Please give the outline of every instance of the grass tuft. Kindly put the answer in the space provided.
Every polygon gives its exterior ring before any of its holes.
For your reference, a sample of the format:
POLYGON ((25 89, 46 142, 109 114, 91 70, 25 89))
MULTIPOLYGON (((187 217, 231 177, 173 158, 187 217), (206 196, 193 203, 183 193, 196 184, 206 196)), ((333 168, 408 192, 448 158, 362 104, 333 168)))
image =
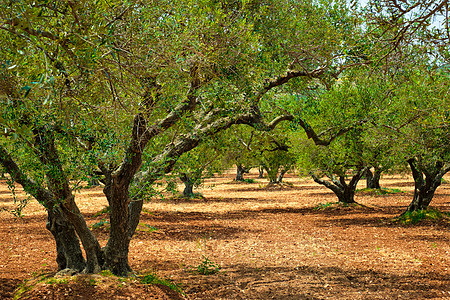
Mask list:
POLYGON ((140 276, 140 282, 144 284, 158 284, 163 285, 168 287, 175 292, 183 294, 183 292, 180 285, 176 284, 171 281, 167 279, 160 278, 156 273, 152 272, 147 274, 140 276))
POLYGON ((426 210, 421 210, 410 212, 406 212, 397 218, 396 217, 395 222, 399 222, 406 225, 412 224, 416 224, 422 221, 423 220, 431 220, 435 221, 443 219, 450 219, 450 214, 448 213, 442 212, 436 209, 428 209, 426 210))

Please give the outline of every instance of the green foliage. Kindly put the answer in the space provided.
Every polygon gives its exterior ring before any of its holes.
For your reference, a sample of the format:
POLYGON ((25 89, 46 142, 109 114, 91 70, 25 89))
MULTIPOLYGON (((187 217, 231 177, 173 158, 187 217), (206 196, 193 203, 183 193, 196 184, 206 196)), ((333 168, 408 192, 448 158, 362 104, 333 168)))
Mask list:
POLYGON ((111 210, 109 206, 105 206, 104 208, 94 214, 94 217, 96 217, 100 216, 104 214, 110 214, 111 212, 111 210))
POLYGON ((405 192, 399 189, 389 188, 373 189, 369 188, 365 188, 363 189, 359 189, 355 191, 363 194, 380 195, 387 195, 392 194, 405 193, 405 192))
POLYGON ((203 255, 203 260, 197 267, 193 267, 191 266, 192 271, 202 275, 212 275, 217 273, 221 271, 221 266, 217 264, 212 261, 205 255, 203 255))
POLYGON ((139 227, 135 230, 140 231, 151 232, 156 231, 159 229, 157 228, 147 224, 141 223, 139 223, 139 227))
POLYGON ((102 270, 100 273, 101 275, 106 277, 115 276, 110 270, 102 270))
POLYGON ((160 278, 156 273, 153 272, 151 273, 140 276, 140 282, 144 284, 158 284, 166 286, 175 291, 179 293, 183 293, 182 289, 180 285, 176 284, 171 281, 167 279, 160 278))
POLYGON ((333 205, 340 203, 338 202, 328 202, 323 204, 321 203, 320 203, 313 208, 315 210, 322 210, 332 206, 333 205))
POLYGON ((399 222, 403 224, 416 224, 422 221, 423 220, 432 220, 437 221, 435 220, 445 219, 449 220, 450 218, 450 214, 448 213, 438 211, 440 210, 432 209, 428 209, 426 210, 421 210, 410 212, 406 212, 399 217, 394 220, 397 222, 399 222))
POLYGON ((104 219, 101 220, 95 223, 90 226, 93 229, 98 229, 104 227, 108 229, 109 227, 110 222, 104 219))
POLYGON ((14 201, 14 208, 12 209, 0 208, 0 212, 2 210, 6 211, 10 213, 16 218, 21 218, 25 215, 23 215, 23 211, 28 203, 30 201, 31 197, 30 195, 25 195, 27 196, 23 198, 21 197, 17 197, 15 190, 16 186, 14 180, 7 178, 6 181, 8 188, 10 191, 14 201))
POLYGON ((256 182, 255 181, 255 180, 250 178, 246 178, 245 180, 244 178, 244 182, 251 184, 256 182))

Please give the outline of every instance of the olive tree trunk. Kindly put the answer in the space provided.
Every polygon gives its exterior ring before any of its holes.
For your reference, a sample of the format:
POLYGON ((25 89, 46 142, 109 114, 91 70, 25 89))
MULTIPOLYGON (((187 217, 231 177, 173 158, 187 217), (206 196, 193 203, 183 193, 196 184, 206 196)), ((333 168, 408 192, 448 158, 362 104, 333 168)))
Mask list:
POLYGON ((48 215, 46 227, 52 234, 55 240, 56 244, 57 256, 56 260, 58 265, 58 270, 71 269, 80 272, 84 270, 86 266, 86 262, 83 256, 80 246, 80 242, 71 223, 66 218, 59 207, 55 207, 54 209, 47 210, 48 215))
POLYGON ((35 127, 33 130, 34 136, 35 151, 41 162, 45 167, 46 175, 49 185, 50 190, 54 195, 59 206, 65 217, 70 221, 82 243, 86 254, 86 266, 83 272, 88 273, 96 273, 100 272, 103 264, 103 254, 98 241, 90 230, 85 220, 75 202, 69 183, 68 177, 64 170, 56 147, 54 134, 52 130, 44 127, 35 127))
POLYGON ((180 177, 180 180, 184 183, 185 187, 183 191, 183 196, 187 198, 192 197, 193 195, 194 180, 188 175, 186 173, 182 173, 180 177))
POLYGON ((264 168, 261 166, 260 165, 258 172, 259 170, 259 173, 258 178, 260 179, 264 178, 264 168))
POLYGON ((46 208, 47 212, 47 220, 46 227, 54 237, 56 245, 58 270, 69 268, 77 271, 81 271, 86 267, 86 262, 82 254, 80 244, 74 228, 63 213, 55 198, 53 193, 39 185, 25 174, 21 170, 5 148, 0 147, 0 163, 3 167, 10 175, 12 180, 20 184, 26 192, 33 196, 38 202, 46 208))
POLYGON ((415 184, 414 196, 412 201, 404 213, 427 209, 430 204, 437 189, 440 186, 442 178, 446 173, 450 171, 450 167, 445 167, 444 163, 439 161, 432 165, 425 166, 421 165, 417 159, 409 159, 408 163, 411 169, 415 184))
POLYGON ((338 180, 333 174, 328 177, 332 180, 330 181, 324 180, 316 176, 315 174, 311 173, 311 175, 314 181, 332 190, 338 198, 338 202, 348 204, 355 203, 354 197, 356 189, 358 183, 365 171, 365 168, 358 168, 354 174, 351 178, 349 183, 347 184, 346 180, 344 175, 340 176, 338 180))
POLYGON ((278 175, 277 179, 277 183, 282 183, 284 176, 288 171, 288 169, 286 168, 282 168, 279 174, 278 175))
POLYGON ((234 180, 239 181, 244 181, 244 174, 246 173, 248 174, 251 168, 243 166, 244 165, 238 164, 237 163, 237 168, 236 179, 234 180))
POLYGON ((365 173, 366 181, 366 188, 373 189, 381 189, 380 184, 381 175, 382 171, 381 168, 374 167, 374 173, 368 168, 365 173))

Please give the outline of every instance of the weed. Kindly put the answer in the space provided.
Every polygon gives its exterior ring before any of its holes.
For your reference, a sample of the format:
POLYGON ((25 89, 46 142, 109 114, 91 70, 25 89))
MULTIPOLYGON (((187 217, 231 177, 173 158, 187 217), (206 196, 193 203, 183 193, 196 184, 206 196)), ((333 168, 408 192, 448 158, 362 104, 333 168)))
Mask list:
POLYGON ((102 219, 102 220, 98 222, 91 225, 92 230, 93 229, 97 229, 107 225, 108 223, 109 225, 109 221, 108 221, 104 219, 102 219))
POLYGON ((357 193, 361 193, 365 194, 381 196, 382 195, 394 194, 401 193, 405 193, 405 192, 399 189, 385 188, 378 189, 364 188, 365 189, 360 189, 356 190, 357 193))
POLYGON ((55 284, 67 284, 68 282, 66 278, 59 278, 51 277, 46 280, 45 281, 46 284, 54 285, 55 284))
POLYGON ((213 262, 207 257, 204 254, 203 257, 203 261, 195 268, 193 268, 191 265, 191 269, 194 269, 194 272, 195 272, 202 275, 210 275, 218 273, 221 269, 221 266, 213 262))
POLYGON ((94 214, 94 217, 97 217, 104 214, 110 214, 111 210, 109 206, 105 206, 103 209, 98 212, 94 214))
POLYGON ((250 184, 255 183, 255 180, 253 179, 244 179, 244 183, 245 182, 250 184))
POLYGON ((26 279, 16 288, 15 293, 13 297, 13 300, 17 300, 22 298, 23 294, 24 295, 34 287, 33 285, 27 285, 28 281, 26 279))
POLYGON ((141 223, 139 223, 140 228, 137 228, 137 231, 141 231, 150 232, 156 231, 159 229, 157 228, 147 224, 141 223))
POLYGON ((145 208, 143 208, 142 211, 142 213, 146 213, 152 215, 153 215, 155 214, 151 211, 145 208))
POLYGON ((151 273, 144 275, 140 278, 140 282, 144 284, 158 284, 166 286, 170 288, 170 289, 183 294, 183 292, 180 285, 176 284, 169 280, 160 278, 156 273, 152 272, 151 273))
POLYGON ((432 220, 439 220, 444 218, 448 218, 450 215, 447 213, 440 212, 439 210, 433 209, 428 209, 426 210, 420 210, 411 212, 407 212, 402 215, 394 220, 401 223, 406 224, 416 224, 425 219, 432 220))
POLYGON ((103 276, 107 277, 116 276, 109 270, 103 270, 99 273, 103 276))
POLYGON ((312 209, 317 210, 319 210, 324 209, 331 206, 331 205, 336 204, 338 203, 336 202, 328 202, 324 204, 320 203, 312 209))

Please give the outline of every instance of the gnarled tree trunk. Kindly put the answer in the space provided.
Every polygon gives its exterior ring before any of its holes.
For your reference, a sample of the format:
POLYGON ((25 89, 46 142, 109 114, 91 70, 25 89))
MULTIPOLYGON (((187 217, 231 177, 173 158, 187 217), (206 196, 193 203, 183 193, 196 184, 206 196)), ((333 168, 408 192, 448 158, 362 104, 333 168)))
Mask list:
POLYGON ((129 246, 131 238, 130 234, 129 213, 129 205, 130 201, 127 187, 113 179, 111 183, 105 186, 104 191, 109 203, 111 209, 110 218, 110 235, 107 244, 103 249, 105 262, 104 268, 111 270, 113 274, 121 276, 126 276, 132 271, 128 261, 129 246))
POLYGON ((260 165, 258 172, 259 170, 259 173, 258 178, 260 179, 264 178, 264 168, 261 166, 260 165))
POLYGON ((0 146, 0 163, 10 175, 13 180, 21 185, 27 193, 31 195, 41 204, 46 208, 48 214, 46 228, 53 234, 56 244, 58 270, 69 268, 75 270, 80 271, 85 268, 86 262, 82 254, 78 238, 72 225, 65 216, 56 200, 55 195, 48 190, 39 185, 22 172, 19 167, 6 150, 0 146))
POLYGON ((57 255, 56 259, 58 266, 58 270, 60 270, 68 268, 80 272, 84 270, 86 266, 86 263, 80 248, 80 242, 71 223, 66 218, 59 207, 55 207, 55 208, 47 210, 48 214, 46 227, 53 235, 56 243, 57 255))
POLYGON ((182 173, 180 177, 180 180, 184 183, 185 187, 183 191, 183 196, 187 198, 192 197, 193 195, 194 180, 189 177, 186 173, 182 173))
POLYGON ((236 181, 244 181, 244 174, 249 172, 251 168, 247 168, 240 164, 237 164, 237 168, 236 181))
POLYGON ((345 176, 339 176, 339 179, 332 175, 329 176, 332 182, 321 179, 311 172, 311 175, 315 182, 325 186, 333 191, 338 198, 339 202, 347 204, 355 203, 354 197, 356 189, 357 184, 361 178, 364 173, 365 168, 359 168, 353 176, 348 184, 346 183, 345 176))
POLYGON ((366 188, 373 189, 381 189, 380 184, 380 180, 382 171, 381 168, 374 167, 374 173, 372 173, 370 169, 367 169, 365 173, 366 179, 366 188))
POLYGON ((288 169, 286 168, 282 168, 279 174, 278 175, 277 179, 277 183, 282 183, 282 181, 284 177, 284 176, 288 171, 288 169))
POLYGON ((414 196, 412 201, 404 213, 409 212, 427 209, 432 200, 435 193, 436 189, 440 186, 442 178, 449 170, 450 172, 450 167, 445 168, 443 162, 438 161, 435 165, 423 166, 419 166, 418 160, 414 159, 409 159, 408 163, 410 166, 413 176, 415 184, 414 196))

